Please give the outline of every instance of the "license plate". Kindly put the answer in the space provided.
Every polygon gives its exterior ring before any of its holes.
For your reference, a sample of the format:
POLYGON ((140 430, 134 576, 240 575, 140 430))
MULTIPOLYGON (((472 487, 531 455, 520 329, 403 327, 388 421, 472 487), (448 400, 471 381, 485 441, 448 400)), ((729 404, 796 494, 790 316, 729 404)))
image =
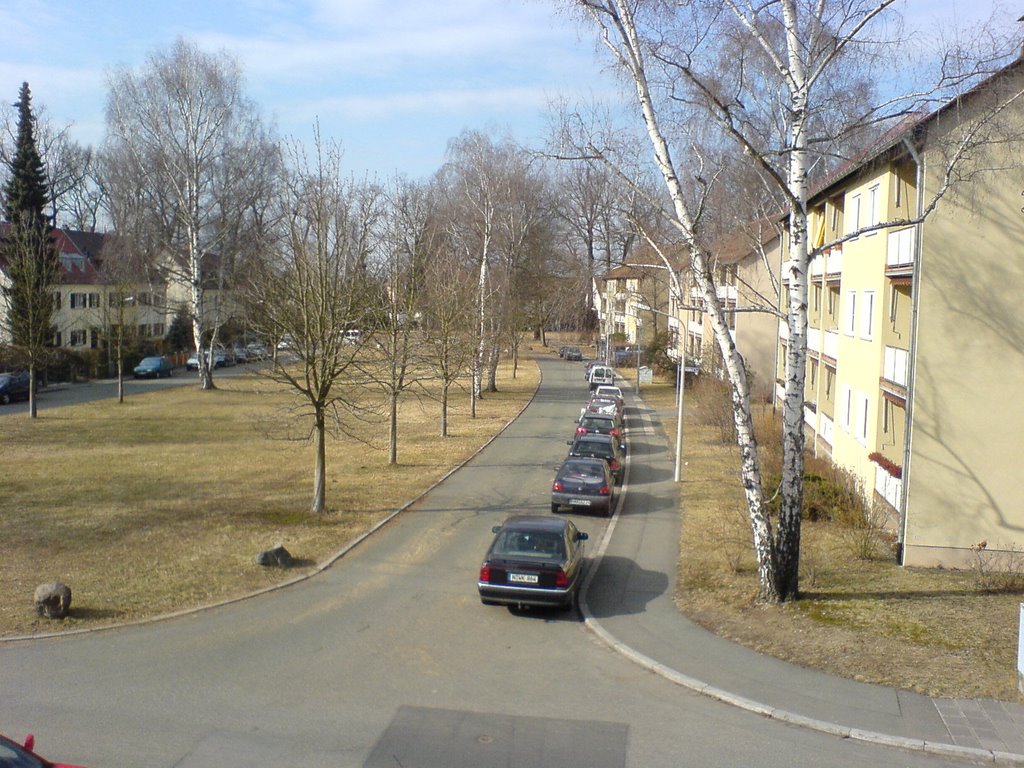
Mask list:
POLYGON ((591 500, 587 499, 570 499, 570 505, 577 506, 591 506, 591 500))
POLYGON ((524 574, 510 573, 507 580, 511 583, 516 583, 537 584, 539 580, 538 574, 524 574))

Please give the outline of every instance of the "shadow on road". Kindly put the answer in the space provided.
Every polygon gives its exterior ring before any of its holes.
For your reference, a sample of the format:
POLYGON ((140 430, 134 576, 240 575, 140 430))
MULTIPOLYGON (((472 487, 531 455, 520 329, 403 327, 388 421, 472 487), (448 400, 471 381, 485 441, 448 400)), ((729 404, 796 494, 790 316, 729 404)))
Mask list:
POLYGON ((649 602, 665 593, 669 585, 669 578, 664 572, 644 570, 633 559, 616 556, 607 556, 602 559, 599 567, 590 584, 585 597, 590 612, 596 619, 645 613, 649 602))

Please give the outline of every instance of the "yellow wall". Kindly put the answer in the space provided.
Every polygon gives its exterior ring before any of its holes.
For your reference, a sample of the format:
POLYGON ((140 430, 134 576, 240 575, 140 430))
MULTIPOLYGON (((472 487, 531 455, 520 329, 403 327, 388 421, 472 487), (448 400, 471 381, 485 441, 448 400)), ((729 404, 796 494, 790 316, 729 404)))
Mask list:
MULTIPOLYGON (((1018 168, 976 174, 944 199, 924 227, 920 284, 920 307, 913 397, 912 456, 907 481, 907 563, 926 565, 969 561, 971 546, 985 540, 989 549, 1024 548, 1024 483, 1019 461, 1024 439, 1024 411, 1019 400, 1024 389, 1024 253, 1024 215, 1021 211, 1024 171, 1018 168)), ((940 142, 946 131, 953 132, 952 114, 929 137, 931 149, 924 154, 929 168, 928 189, 935 190, 942 152, 940 142)), ((994 145, 971 166, 977 169, 1020 161, 1020 142, 994 145)), ((1024 110, 1013 106, 1005 115, 1013 128, 1024 124, 1024 110)))

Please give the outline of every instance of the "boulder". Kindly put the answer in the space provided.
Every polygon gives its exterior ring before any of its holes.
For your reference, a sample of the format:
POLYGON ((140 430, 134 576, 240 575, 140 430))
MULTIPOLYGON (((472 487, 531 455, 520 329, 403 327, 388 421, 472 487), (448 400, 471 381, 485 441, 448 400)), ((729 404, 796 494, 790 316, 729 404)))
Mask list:
POLYGON ((34 595, 35 608, 37 615, 46 617, 50 619, 63 619, 68 615, 71 603, 71 590, 67 585, 60 582, 39 585, 36 589, 34 595))
POLYGON ((277 544, 276 546, 260 553, 256 556, 256 563, 263 566, 276 566, 288 568, 294 566, 294 559, 285 547, 281 544, 277 544))

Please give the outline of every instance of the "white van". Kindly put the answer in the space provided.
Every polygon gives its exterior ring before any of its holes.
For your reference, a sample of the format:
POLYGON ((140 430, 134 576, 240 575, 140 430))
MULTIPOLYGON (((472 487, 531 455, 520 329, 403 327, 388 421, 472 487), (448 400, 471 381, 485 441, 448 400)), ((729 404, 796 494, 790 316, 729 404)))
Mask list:
POLYGON ((614 372, 611 367, 600 365, 596 365, 592 367, 589 376, 589 386, 592 391, 599 386, 606 385, 613 385, 615 378, 614 372))

